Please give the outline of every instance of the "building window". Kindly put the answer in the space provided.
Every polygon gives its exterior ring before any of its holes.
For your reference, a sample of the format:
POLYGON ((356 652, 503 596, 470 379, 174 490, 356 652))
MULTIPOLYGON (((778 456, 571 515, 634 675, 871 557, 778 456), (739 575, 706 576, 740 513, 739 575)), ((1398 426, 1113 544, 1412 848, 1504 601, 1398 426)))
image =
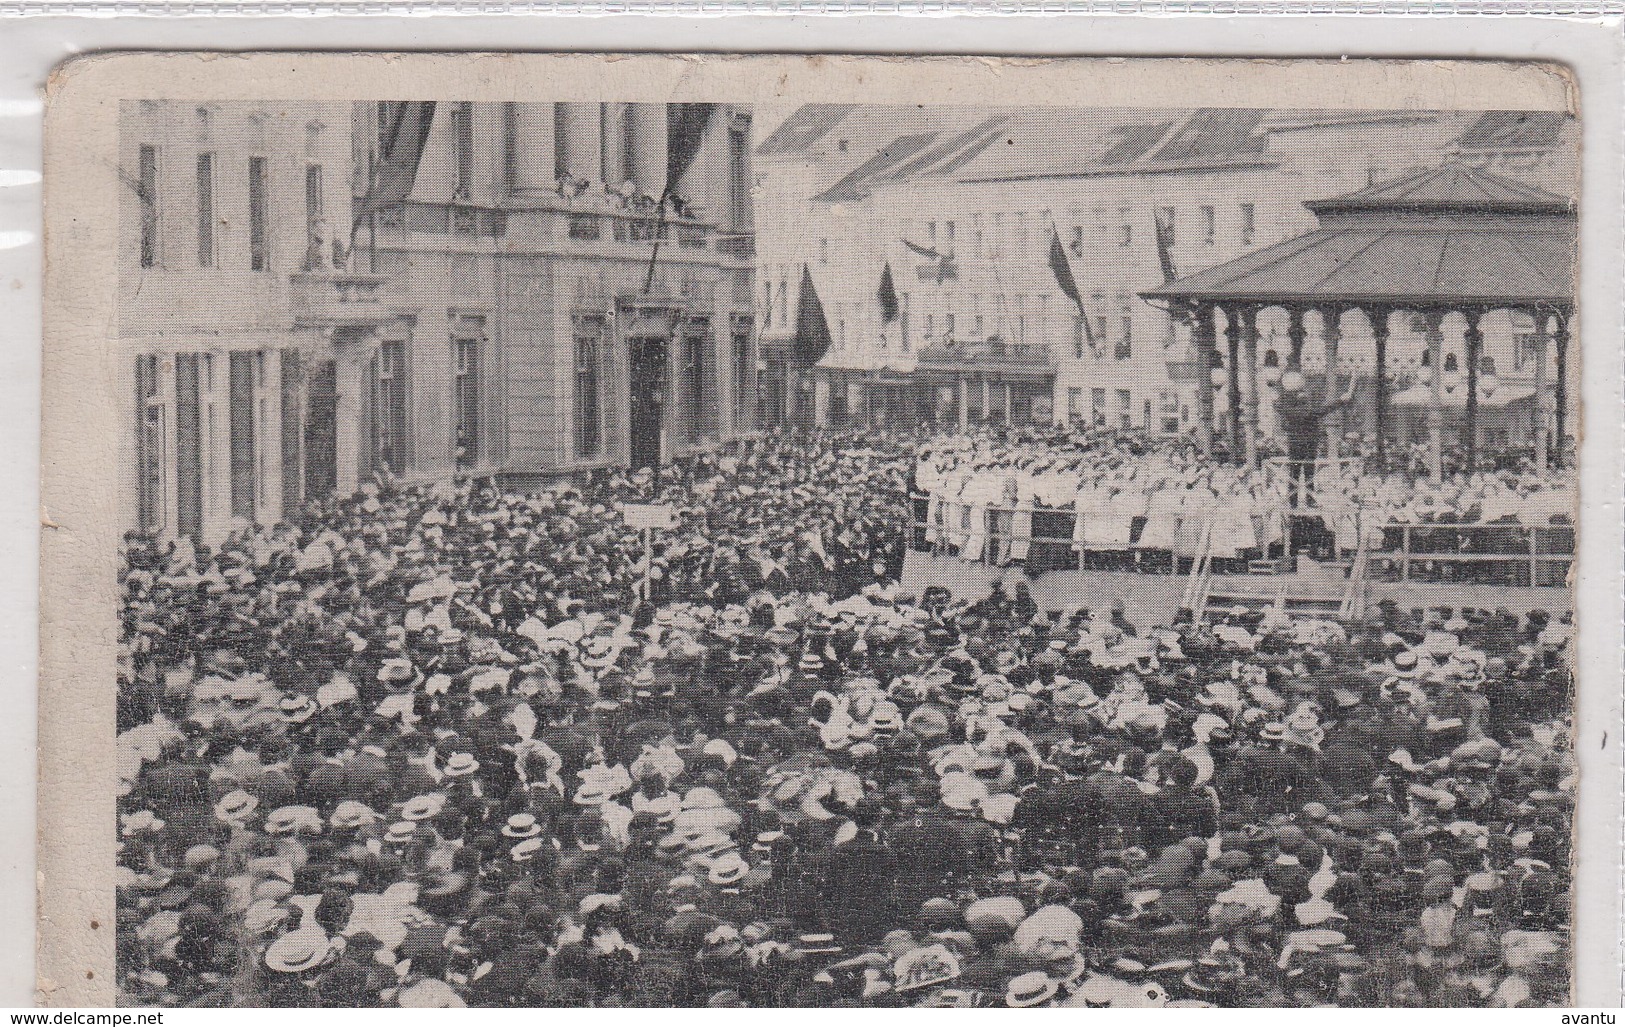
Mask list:
POLYGON ((453 105, 451 113, 452 117, 455 178, 453 192, 453 200, 470 200, 473 175, 473 104, 469 102, 460 102, 453 105))
POLYGON ((578 322, 574 340, 574 413, 575 453, 578 458, 597 457, 601 446, 601 414, 599 368, 602 327, 595 322, 578 322))
POLYGON ((1083 315, 1075 315, 1073 319, 1072 332, 1074 356, 1077 360, 1085 358, 1088 341, 1088 336, 1086 328, 1087 322, 1083 315))
POLYGON ((556 180, 562 181, 569 177, 568 139, 565 104, 554 103, 553 110, 554 160, 554 176, 556 180))
POLYGON ((404 473, 407 459, 407 412, 406 405, 407 383, 406 345, 404 341, 384 341, 373 361, 373 393, 374 463, 376 467, 397 474, 404 473))
POLYGON ((481 391, 480 338, 476 335, 453 338, 454 379, 455 445, 456 464, 460 468, 469 468, 478 465, 481 454, 481 391))
POLYGON ((502 143, 502 160, 503 188, 505 193, 512 193, 516 187, 518 167, 517 142, 517 104, 513 102, 504 102, 502 109, 503 122, 502 143))
POLYGON ((1084 416, 1083 405, 1084 390, 1080 387, 1072 387, 1067 389, 1067 414, 1069 422, 1074 422, 1082 420, 1084 416))
POLYGON ((956 225, 954 221, 946 221, 944 227, 944 244, 948 252, 952 252, 955 246, 956 238, 956 225))
POLYGON ((829 247, 827 238, 821 238, 819 241, 819 260, 821 264, 827 264, 829 257, 829 247))
POLYGON ((266 271, 269 267, 268 161, 263 157, 250 157, 248 161, 249 268, 254 271, 266 271))
POLYGON ((1242 245, 1250 245, 1254 242, 1255 228, 1255 207, 1253 203, 1240 204, 1240 236, 1242 245))
POLYGON ((777 288, 777 300, 779 311, 778 320, 781 327, 789 327, 787 291, 787 282, 781 279, 777 288))
POLYGON ((290 348, 280 352, 280 419, 281 437, 280 444, 282 479, 282 503, 285 517, 298 508, 303 496, 303 462, 304 403, 305 384, 300 351, 290 348))
POLYGON ((689 442, 697 441, 703 436, 706 424, 705 389, 706 370, 705 351, 708 337, 697 333, 704 328, 697 327, 682 335, 680 349, 679 384, 679 402, 680 420, 689 442))
POLYGON ((1131 392, 1127 389, 1117 389, 1117 405, 1119 412, 1121 428, 1131 428, 1133 419, 1133 408, 1131 392))
POLYGON ((731 326, 731 380, 733 408, 732 424, 736 432, 749 430, 751 405, 749 401, 752 390, 750 385, 754 362, 750 322, 748 316, 734 316, 731 326))
POLYGON ((208 268, 215 266, 216 260, 214 201, 215 182, 214 167, 214 156, 211 152, 197 155, 196 165, 197 221, 197 258, 199 267, 208 268))
POLYGON ((983 258, 984 245, 982 219, 982 214, 974 214, 972 222, 972 251, 974 259, 979 259, 983 258))
POLYGON ((924 323, 923 325, 925 338, 929 340, 933 338, 934 325, 933 324, 933 315, 929 313, 924 315, 924 323))
MULTIPOLYGON (((621 104, 620 109, 620 131, 621 135, 620 148, 621 164, 620 171, 620 183, 635 182, 635 168, 639 143, 636 128, 636 122, 633 116, 633 104, 621 104)), ((648 191, 643 183, 638 183, 642 191, 648 191)))
POLYGON ((158 227, 158 192, 156 147, 144 145, 139 148, 137 193, 140 206, 139 227, 139 265, 145 268, 155 267, 158 262, 159 236, 158 227))
POLYGON ((935 221, 927 222, 927 246, 933 249, 936 247, 937 237, 937 224, 935 221))
POLYGON ((1132 246, 1133 241, 1133 226, 1130 220, 1130 209, 1121 206, 1118 210, 1119 223, 1118 230, 1118 245, 1122 247, 1132 246))
POLYGON ((1098 423, 1103 421, 1105 417, 1106 397, 1106 388, 1092 388, 1091 393, 1091 419, 1098 423))
POLYGON ((1203 241, 1205 245, 1214 245, 1216 237, 1216 211, 1213 205, 1202 205, 1200 209, 1203 229, 1203 241))
POLYGON ((229 354, 229 396, 230 498, 232 515, 252 522, 255 516, 257 495, 256 479, 255 410, 255 365, 253 353, 238 351, 229 354))
POLYGON ((1169 247, 1176 245, 1176 208, 1169 206, 1163 206, 1158 209, 1158 222, 1165 237, 1166 243, 1169 247))
POLYGON ((1015 242, 1018 253, 1024 253, 1029 239, 1028 231, 1027 216, 1023 211, 1015 214, 1015 242))
POLYGON ((1083 226, 1072 226, 1070 230, 1070 237, 1068 245, 1068 250, 1073 258, 1083 258, 1085 250, 1085 238, 1083 226))
POLYGON ((973 317, 973 328, 972 337, 977 340, 984 339, 984 320, 982 316, 978 314, 973 317))
POLYGON ((305 262, 305 270, 317 270, 327 265, 328 255, 322 251, 324 245, 331 242, 325 238, 324 225, 324 181, 322 165, 312 164, 305 168, 305 197, 307 250, 305 262))
POLYGON ((574 240, 593 241, 600 239, 602 230, 599 217, 594 214, 570 214, 568 229, 569 238, 574 240))
POLYGON ((729 153, 729 171, 728 188, 730 224, 735 231, 745 230, 750 225, 750 194, 747 129, 734 127, 728 131, 729 153))
POLYGON ((943 334, 946 341, 955 338, 956 319, 954 314, 949 313, 944 315, 943 334))
POLYGON ((200 534, 202 525, 202 443, 201 404, 202 392, 200 355, 195 353, 176 354, 175 363, 176 479, 177 529, 180 534, 194 538, 200 534))
POLYGON ((905 352, 909 352, 911 343, 910 336, 910 293, 903 293, 900 298, 899 321, 899 330, 901 349, 905 352))
POLYGON ((138 526, 143 532, 158 532, 163 527, 165 411, 158 395, 158 358, 154 355, 136 356, 135 372, 137 441, 138 451, 137 470, 138 526))
POLYGON ((1127 360, 1132 358, 1132 347, 1133 343, 1132 330, 1133 321, 1131 317, 1123 316, 1120 321, 1121 333, 1116 348, 1116 359, 1127 360))

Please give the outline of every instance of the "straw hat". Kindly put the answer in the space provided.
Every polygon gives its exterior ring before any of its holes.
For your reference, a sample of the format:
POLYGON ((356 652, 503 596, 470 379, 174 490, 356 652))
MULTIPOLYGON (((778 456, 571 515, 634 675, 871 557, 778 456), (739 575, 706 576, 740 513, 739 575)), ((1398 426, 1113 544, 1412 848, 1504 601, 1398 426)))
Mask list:
POLYGON ((529 813, 519 813, 510 816, 501 830, 501 834, 506 837, 516 839, 526 839, 534 837, 540 834, 542 830, 534 815, 529 813))
POLYGON ((214 813, 217 819, 230 823, 242 823, 252 814, 259 804, 258 799, 243 790, 235 790, 225 795, 214 807, 214 813))
POLYGON ((1019 975, 1010 981, 1005 995, 1006 1003, 1009 1007, 1023 1008, 1041 1005, 1054 998, 1058 990, 1058 983, 1039 970, 1019 975))
POLYGON ((305 926, 280 937, 267 948, 265 955, 266 966, 273 971, 283 973, 301 973, 322 966, 332 953, 332 943, 324 931, 317 926, 305 926))

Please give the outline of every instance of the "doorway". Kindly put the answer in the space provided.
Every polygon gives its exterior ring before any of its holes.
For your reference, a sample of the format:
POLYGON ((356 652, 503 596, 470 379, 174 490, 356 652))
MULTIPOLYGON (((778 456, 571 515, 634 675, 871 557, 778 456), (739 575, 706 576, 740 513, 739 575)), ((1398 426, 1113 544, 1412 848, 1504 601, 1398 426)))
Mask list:
POLYGON ((635 337, 628 340, 630 409, 629 430, 629 463, 632 468, 657 467, 661 461, 665 402, 668 380, 667 374, 669 337, 635 337))
POLYGON ((317 362, 309 376, 308 407, 304 429, 305 471, 305 497, 310 498, 326 498, 335 492, 337 480, 337 388, 336 361, 327 360, 317 362))

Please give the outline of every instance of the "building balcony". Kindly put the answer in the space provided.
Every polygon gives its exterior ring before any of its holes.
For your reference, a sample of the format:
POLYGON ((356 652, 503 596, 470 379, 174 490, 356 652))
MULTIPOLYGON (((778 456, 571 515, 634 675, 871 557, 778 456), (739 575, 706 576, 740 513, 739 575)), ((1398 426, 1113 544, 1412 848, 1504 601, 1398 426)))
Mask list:
POLYGON ((919 351, 916 366, 918 370, 956 374, 969 373, 997 374, 1010 377, 1044 377, 1053 375, 1055 368, 1053 355, 1049 346, 1041 344, 1007 343, 995 336, 980 342, 961 342, 946 340, 929 345, 919 351))
POLYGON ((332 328, 377 326, 391 319, 394 311, 382 301, 380 291, 387 278, 381 275, 332 270, 295 273, 290 276, 293 321, 296 326, 332 328))
POLYGON ((726 234, 718 235, 716 241, 716 248, 719 254, 738 259, 746 260, 755 258, 756 251, 754 234, 745 233, 743 234, 726 234))

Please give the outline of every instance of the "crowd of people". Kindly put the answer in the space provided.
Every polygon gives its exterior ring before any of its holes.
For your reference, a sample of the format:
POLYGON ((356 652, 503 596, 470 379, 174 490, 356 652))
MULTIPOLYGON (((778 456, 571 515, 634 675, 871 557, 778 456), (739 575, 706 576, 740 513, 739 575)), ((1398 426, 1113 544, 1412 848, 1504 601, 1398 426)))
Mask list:
MULTIPOLYGON (((1192 439, 1148 437, 1142 430, 1103 427, 991 426, 974 432, 929 440, 921 446, 915 473, 916 547, 1005 566, 1021 563, 1034 572, 1073 567, 1169 571, 1206 550, 1222 567, 1285 552, 1291 529, 1323 557, 1346 557, 1357 549, 1363 532, 1373 551, 1394 553, 1406 548, 1402 530, 1409 525, 1415 551, 1423 553, 1528 556, 1531 547, 1524 528, 1547 528, 1540 541, 1544 552, 1572 551, 1573 478, 1554 468, 1541 475, 1529 468, 1454 473, 1435 483, 1422 472, 1378 471, 1361 460, 1325 461, 1310 474, 1298 465, 1270 461, 1255 469, 1204 455, 1192 439)), ((1527 566, 1509 564, 1474 567, 1477 578, 1510 585, 1527 566)), ((1426 564, 1417 566, 1419 576, 1438 570, 1426 564)), ((1561 582, 1566 569, 1554 564, 1555 580, 1561 582)))
POLYGON ((936 587, 904 595, 898 577, 917 449, 907 438, 781 435, 734 456, 513 494, 484 486, 377 485, 270 529, 246 527, 212 548, 131 536, 126 550, 119 690, 118 973, 123 1004, 210 1006, 762 1006, 1553 1005, 1567 1000, 1572 758, 1568 617, 1475 610, 1416 616, 1386 604, 1353 626, 1236 608, 1212 623, 1130 624, 1119 610, 1040 610, 1020 580, 973 600, 936 587), (682 508, 683 524, 646 552, 617 505, 657 500, 682 508))

